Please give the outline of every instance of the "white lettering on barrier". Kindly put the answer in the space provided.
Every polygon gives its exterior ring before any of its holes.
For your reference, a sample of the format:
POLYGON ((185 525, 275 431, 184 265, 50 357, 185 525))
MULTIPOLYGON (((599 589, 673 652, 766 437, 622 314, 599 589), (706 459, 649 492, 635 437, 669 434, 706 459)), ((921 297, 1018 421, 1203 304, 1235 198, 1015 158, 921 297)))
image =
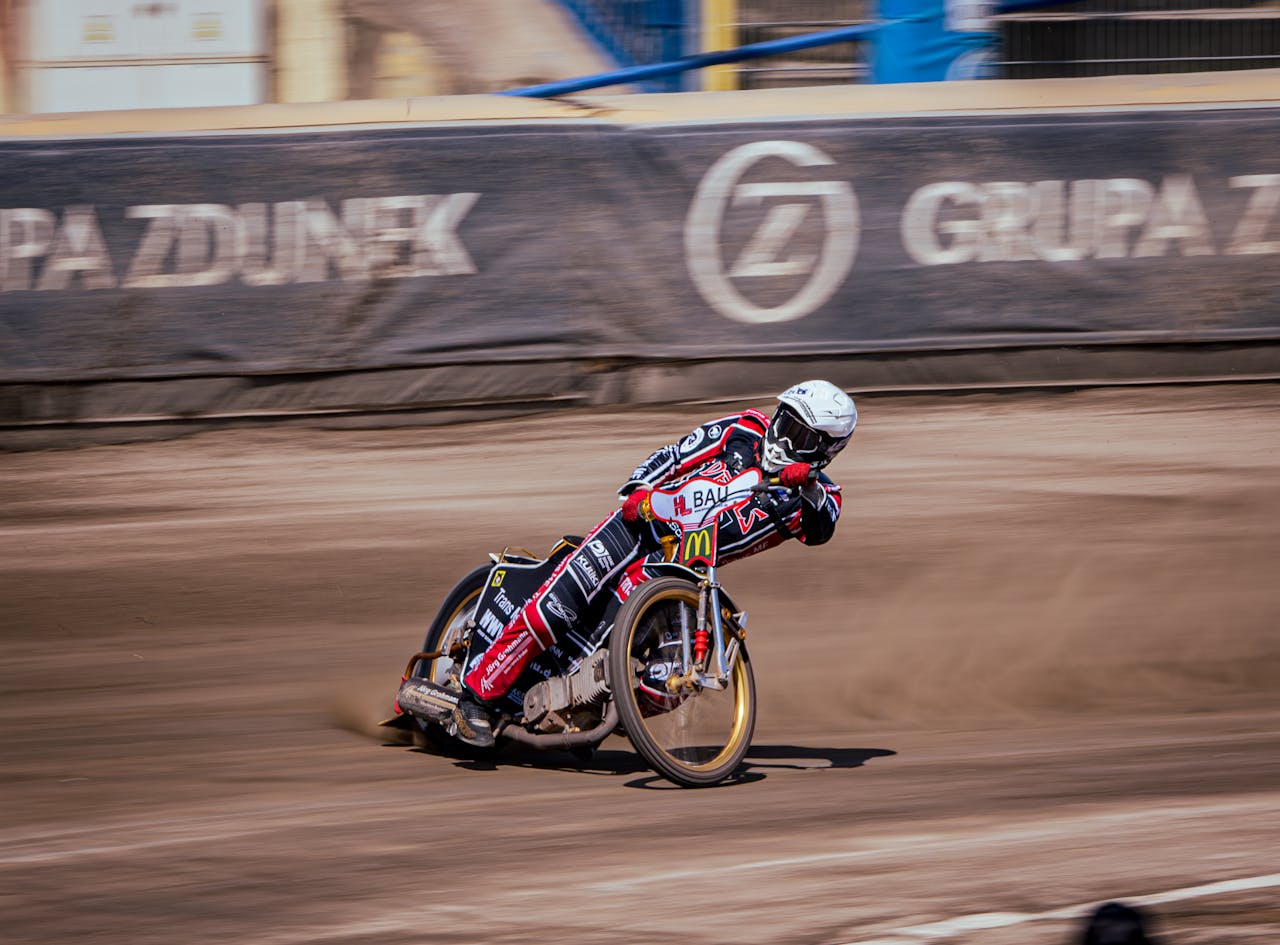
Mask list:
POLYGON ((36 288, 43 291, 67 289, 78 274, 83 287, 90 289, 113 288, 116 283, 106 248, 92 205, 69 206, 65 211, 36 288))
POLYGON ((1190 175, 1172 175, 1165 178, 1160 192, 1153 200, 1141 235, 1133 248, 1133 257, 1164 256, 1173 242, 1177 242, 1183 256, 1217 254, 1210 239, 1211 230, 1193 179, 1190 175))
POLYGON ((214 285, 229 281, 236 269, 235 214, 226 206, 213 204, 194 205, 144 205, 128 207, 127 218, 150 220, 123 283, 127 288, 157 288, 214 285))
MULTIPOLYGON (((1267 241, 1264 237, 1277 219, 1280 206, 1280 174, 1238 175, 1229 179, 1229 185, 1234 188, 1253 188, 1253 193, 1236 227, 1226 252, 1234 254, 1269 254, 1280 253, 1280 238, 1267 241)), ((1276 235, 1280 237, 1280 228, 1275 229, 1276 235)))
POLYGON ((52 242, 56 226, 56 219, 50 211, 36 208, 17 208, 8 210, 0 210, 0 291, 23 291, 31 288, 33 267, 33 261, 45 257, 52 242))
MULTIPOLYGON (((911 193, 898 221, 903 248, 916 263, 932 266, 982 262, 1068 262, 1084 260, 1218 255, 1219 251, 1194 176, 1170 173, 1157 182, 1134 178, 986 182, 946 181, 930 183, 911 193)), ((847 181, 743 183, 742 179, 759 161, 779 157, 797 167, 829 166, 835 162, 816 147, 798 142, 777 140, 751 143, 730 150, 711 166, 698 186, 685 221, 686 261, 694 284, 707 303, 724 316, 747 323, 779 322, 804 317, 829 301, 852 268, 859 236, 858 205, 847 181), (727 211, 763 207, 758 224, 731 267, 722 260, 727 211), (742 291, 742 279, 801 276, 809 279, 785 301, 769 306, 750 301, 742 291), (821 206, 823 242, 819 253, 799 253, 791 246, 809 227, 815 203, 821 206), (766 204, 767 199, 814 198, 766 204)), ((1280 238, 1268 238, 1280 215, 1280 173, 1229 177, 1229 187, 1253 191, 1222 252, 1236 255, 1280 253, 1280 238)))
MULTIPOLYGON (((120 285, 129 288, 165 288, 218 285, 237 279, 250 287, 298 283, 475 274, 478 270, 456 231, 480 195, 474 192, 346 199, 338 217, 325 199, 243 204, 236 207, 219 204, 154 204, 129 206, 124 217, 147 222, 120 285)), ((39 208, 0 209, 0 291, 114 288, 118 284, 93 205, 66 207, 60 222, 53 212, 39 208)))
POLYGON ((929 184, 917 190, 909 200, 901 218, 902 243, 914 260, 924 265, 943 265, 970 261, 975 257, 980 233, 980 221, 976 219, 950 219, 939 221, 940 208, 945 200, 957 206, 982 205, 982 191, 974 185, 959 181, 929 184), (949 235, 952 239, 949 246, 944 246, 939 234, 949 235))
MULTIPOLYGON (((909 198, 900 221, 902 244, 913 260, 927 266, 996 261, 1054 261, 1163 256, 1176 250, 1186 256, 1215 254, 1211 229, 1193 178, 1189 175, 1168 175, 1158 189, 1145 180, 1126 178, 1098 180, 975 183, 955 181, 933 183, 917 189, 909 198)), ((1267 205, 1271 192, 1280 190, 1270 179, 1279 175, 1261 175, 1261 183, 1234 183, 1258 178, 1232 178, 1233 186, 1257 186, 1251 205, 1253 216, 1241 221, 1233 246, 1267 246, 1256 238, 1275 209, 1267 205)))
MULTIPOLYGON (((266 204, 152 204, 127 207, 125 217, 147 222, 122 279, 118 282, 94 206, 68 206, 60 214, 41 208, 0 209, 0 292, 207 286, 238 280, 250 286, 474 274, 478 271, 457 231, 480 194, 454 193, 345 199, 338 214, 324 198, 266 204)), ((1213 233, 1192 175, 1172 174, 1155 184, 1138 178, 986 182, 946 181, 927 184, 910 195, 899 220, 902 243, 910 258, 927 267, 978 262, 1069 261, 1216 254, 1213 233)), ((685 223, 686 256, 695 285, 709 304, 727 317, 756 324, 802 318, 829 300, 852 267, 858 243, 858 207, 851 187, 844 181, 739 182, 755 163, 774 156, 799 167, 830 166, 833 160, 809 144, 768 140, 733 149, 712 166, 700 184, 685 223), (730 208, 768 207, 731 267, 723 265, 721 239, 725 212, 730 208), (740 292, 734 280, 806 276, 806 284, 779 305, 757 305, 740 292), (821 208, 823 236, 819 253, 787 252, 809 222, 816 203, 821 208), (765 203, 783 197, 807 199, 765 203)), ((1228 186, 1249 194, 1221 252, 1232 255, 1280 254, 1280 173, 1230 176, 1228 186)))

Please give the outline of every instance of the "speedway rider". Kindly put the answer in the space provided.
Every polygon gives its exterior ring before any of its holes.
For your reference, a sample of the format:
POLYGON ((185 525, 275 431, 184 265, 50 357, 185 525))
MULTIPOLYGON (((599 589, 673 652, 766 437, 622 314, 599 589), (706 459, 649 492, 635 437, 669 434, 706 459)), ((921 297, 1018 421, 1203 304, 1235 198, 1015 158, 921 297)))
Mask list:
POLYGON ((752 555, 795 537, 810 546, 830 540, 840 511, 840 490, 821 470, 848 444, 858 417, 852 398, 828 381, 812 380, 791 387, 778 396, 779 404, 771 418, 753 409, 704 423, 676 444, 661 447, 640 465, 619 491, 622 506, 590 532, 508 624, 465 675, 463 695, 453 713, 451 729, 463 741, 483 748, 493 744, 494 703, 508 692, 531 660, 561 638, 609 580, 643 555, 660 554, 660 526, 654 523, 650 497, 652 489, 697 476, 727 481, 754 466, 798 493, 780 499, 768 492, 754 494, 744 505, 722 511, 717 521, 719 537, 717 565, 752 555))

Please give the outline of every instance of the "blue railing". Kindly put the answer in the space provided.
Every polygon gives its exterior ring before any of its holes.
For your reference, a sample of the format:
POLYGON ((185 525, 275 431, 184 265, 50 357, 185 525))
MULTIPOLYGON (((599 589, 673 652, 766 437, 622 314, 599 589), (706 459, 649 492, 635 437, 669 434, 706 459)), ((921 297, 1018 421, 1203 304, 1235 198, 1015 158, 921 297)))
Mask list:
POLYGON ((864 39, 878 28, 878 24, 863 24, 748 45, 729 50, 693 55, 671 61, 629 67, 601 74, 509 90, 500 94, 527 97, 549 97, 620 84, 639 84, 709 66, 735 62, 825 45, 864 39))
MULTIPOLYGON (((686 56, 685 37, 694 32, 685 27, 697 18, 685 17, 685 0, 561 0, 579 19, 587 30, 625 67, 605 73, 504 91, 499 94, 526 97, 551 97, 616 85, 637 85, 646 91, 684 91, 681 75, 693 70, 821 46, 867 39, 885 24, 862 24, 736 47, 729 50, 686 56)), ((1018 13, 1041 8, 1070 6, 1072 0, 1005 0, 996 6, 996 13, 1018 13)))

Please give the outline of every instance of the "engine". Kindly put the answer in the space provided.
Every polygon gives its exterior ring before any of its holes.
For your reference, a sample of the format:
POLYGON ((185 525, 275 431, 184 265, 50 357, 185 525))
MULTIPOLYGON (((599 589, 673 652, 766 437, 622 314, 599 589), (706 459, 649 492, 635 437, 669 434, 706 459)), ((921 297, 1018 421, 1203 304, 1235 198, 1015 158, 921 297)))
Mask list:
POLYGON ((540 682, 529 688, 524 697, 523 708, 526 724, 542 732, 571 732, 595 725, 600 721, 602 708, 610 694, 606 671, 608 652, 606 648, 600 648, 583 661, 575 671, 565 676, 555 677, 540 682))

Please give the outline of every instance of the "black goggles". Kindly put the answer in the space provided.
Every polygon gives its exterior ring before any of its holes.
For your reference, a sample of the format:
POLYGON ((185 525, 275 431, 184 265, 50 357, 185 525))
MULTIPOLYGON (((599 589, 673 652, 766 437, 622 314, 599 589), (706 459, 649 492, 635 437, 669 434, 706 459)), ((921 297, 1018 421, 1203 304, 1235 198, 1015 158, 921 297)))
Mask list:
POLYGON ((807 426, 791 407, 785 404, 780 407, 771 423, 770 431, 772 439, 785 447, 788 455, 800 461, 827 460, 840 451, 848 437, 839 438, 807 426))

